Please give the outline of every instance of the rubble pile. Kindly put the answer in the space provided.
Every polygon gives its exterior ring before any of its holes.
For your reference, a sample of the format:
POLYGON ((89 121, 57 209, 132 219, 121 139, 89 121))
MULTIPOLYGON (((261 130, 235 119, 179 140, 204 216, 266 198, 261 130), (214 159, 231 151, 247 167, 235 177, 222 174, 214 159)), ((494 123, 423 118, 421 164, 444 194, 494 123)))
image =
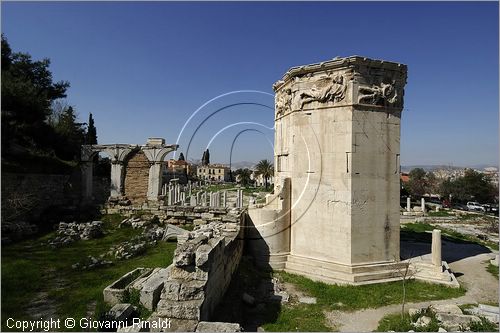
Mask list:
POLYGON ((60 222, 57 232, 57 236, 53 239, 49 241, 49 245, 56 247, 67 245, 76 241, 81 240, 88 240, 97 238, 101 237, 105 234, 102 229, 103 221, 93 221, 86 223, 78 223, 74 222, 70 223, 60 222))

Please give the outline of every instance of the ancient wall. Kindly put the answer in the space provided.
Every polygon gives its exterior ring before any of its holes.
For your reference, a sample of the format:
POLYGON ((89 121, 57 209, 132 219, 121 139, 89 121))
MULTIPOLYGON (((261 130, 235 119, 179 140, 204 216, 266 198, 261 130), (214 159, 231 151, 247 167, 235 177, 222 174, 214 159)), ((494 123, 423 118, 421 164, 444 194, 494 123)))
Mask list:
POLYGON ((124 195, 130 200, 132 204, 140 204, 146 201, 148 188, 149 172, 150 165, 148 160, 142 151, 137 151, 128 161, 125 170, 124 195))
POLYGON ((67 202, 69 192, 71 191, 70 181, 70 175, 32 174, 24 174, 2 173, 1 183, 2 222, 15 220, 30 219, 37 219, 42 212, 49 207, 63 204, 67 202))
POLYGON ((145 203, 140 206, 120 206, 119 204, 113 205, 108 204, 107 208, 104 209, 103 213, 110 214, 118 214, 129 217, 136 215, 140 215, 145 212, 149 214, 157 216, 160 222, 176 225, 197 225, 204 224, 208 221, 214 221, 235 222, 233 216, 229 213, 232 208, 226 207, 189 206, 168 206, 160 204, 145 203))
POLYGON ((200 226, 190 233, 187 240, 178 239, 179 243, 174 255, 173 263, 170 267, 169 276, 165 283, 157 309, 157 316, 183 320, 196 321, 209 320, 215 308, 224 295, 231 281, 232 276, 238 265, 243 251, 244 242, 243 237, 244 230, 243 226, 245 213, 235 208, 226 215, 226 219, 235 222, 223 222, 215 221, 200 226))

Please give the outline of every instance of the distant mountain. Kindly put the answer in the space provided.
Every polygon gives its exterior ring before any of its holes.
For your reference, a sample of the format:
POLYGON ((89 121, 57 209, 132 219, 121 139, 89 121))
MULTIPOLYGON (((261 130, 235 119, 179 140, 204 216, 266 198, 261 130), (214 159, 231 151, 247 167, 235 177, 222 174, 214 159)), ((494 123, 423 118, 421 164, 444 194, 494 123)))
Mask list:
POLYGON ((408 172, 416 168, 421 168, 425 170, 426 172, 441 169, 450 169, 455 170, 467 168, 471 168, 479 170, 483 170, 488 167, 494 167, 498 168, 498 166, 497 165, 485 164, 480 164, 476 165, 459 166, 447 165, 419 165, 401 166, 401 172, 408 172))
POLYGON ((245 161, 241 161, 239 162, 232 162, 231 169, 234 170, 242 168, 242 169, 246 168, 251 169, 258 163, 256 162, 245 161))

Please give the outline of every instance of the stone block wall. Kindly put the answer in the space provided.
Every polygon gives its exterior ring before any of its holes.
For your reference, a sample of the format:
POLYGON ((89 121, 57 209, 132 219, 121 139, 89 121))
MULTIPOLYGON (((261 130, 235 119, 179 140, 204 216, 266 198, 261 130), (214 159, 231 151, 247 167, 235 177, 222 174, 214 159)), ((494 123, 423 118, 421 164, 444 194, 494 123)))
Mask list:
POLYGON ((68 196, 71 191, 71 187, 69 183, 70 175, 34 174, 26 174, 2 173, 1 185, 2 222, 10 221, 31 220, 36 220, 45 209, 52 206, 62 205, 68 201, 68 196))
POLYGON ((132 204, 141 204, 145 202, 147 197, 150 164, 143 151, 139 151, 128 160, 125 170, 124 195, 130 200, 132 204))
POLYGON ((174 255, 173 263, 170 267, 170 273, 163 290, 157 308, 157 316, 162 317, 198 321, 209 320, 215 308, 224 295, 231 281, 232 276, 238 265, 242 255, 244 243, 243 236, 245 210, 233 210, 226 215, 226 219, 232 222, 213 221, 205 225, 200 226, 190 233, 187 240, 180 240, 174 255))
POLYGON ((124 216, 134 216, 145 212, 149 214, 157 216, 160 222, 176 225, 197 225, 206 224, 213 221, 231 222, 236 223, 239 217, 232 214, 228 214, 232 209, 228 207, 189 206, 165 206, 159 203, 153 203, 149 202, 138 206, 122 206, 118 204, 109 203, 103 212, 107 214, 120 214, 124 216))

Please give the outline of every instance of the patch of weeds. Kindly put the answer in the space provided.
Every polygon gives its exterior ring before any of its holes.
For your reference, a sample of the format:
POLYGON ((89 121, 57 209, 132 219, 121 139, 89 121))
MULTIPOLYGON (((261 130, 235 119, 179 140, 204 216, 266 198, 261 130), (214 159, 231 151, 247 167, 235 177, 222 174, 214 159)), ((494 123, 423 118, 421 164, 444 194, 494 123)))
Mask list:
POLYGON ((152 312, 143 306, 140 302, 140 291, 133 289, 127 289, 125 292, 124 299, 124 303, 129 303, 137 308, 138 316, 142 319, 147 319, 150 315, 151 317, 152 312))
POLYGON ((387 331, 406 332, 412 330, 418 332, 437 332, 440 326, 435 314, 428 308, 422 310, 416 314, 411 316, 406 312, 402 317, 401 313, 395 313, 386 315, 380 320, 376 331, 380 332, 383 331, 387 331), (431 319, 430 323, 424 326, 415 326, 415 322, 421 317, 425 316, 431 319))
POLYGON ((468 327, 464 327, 460 326, 459 329, 461 331, 482 332, 498 332, 498 326, 495 324, 491 322, 484 317, 483 316, 479 316, 480 320, 480 322, 471 321, 467 326, 468 327))
POLYGON ((311 332, 322 332, 331 331, 330 327, 326 326, 325 321, 326 321, 322 306, 318 304, 297 304, 299 305, 282 306, 279 312, 278 317, 274 323, 267 323, 262 326, 265 331, 283 332, 287 331, 290 332, 294 331, 311 332))
POLYGON ((380 320, 376 331, 379 332, 395 331, 398 332, 407 332, 414 329, 412 323, 412 319, 409 314, 405 313, 404 317, 399 313, 395 313, 386 315, 380 320))
POLYGON ((108 214, 101 216, 100 220, 106 224, 110 225, 111 226, 115 226, 117 227, 126 217, 120 214, 108 214))
POLYGON ((112 307, 104 302, 103 298, 101 298, 97 300, 94 312, 94 318, 96 318, 98 320, 103 320, 106 318, 106 314, 108 313, 111 308, 112 307))
POLYGON ((428 216, 433 217, 453 217, 456 215, 450 213, 449 211, 442 210, 440 211, 432 211, 428 212, 428 216))
MULTIPOLYGON (((376 308, 387 305, 394 304, 401 304, 402 300, 402 285, 401 281, 357 286, 341 285, 332 285, 321 282, 313 281, 305 277, 293 274, 282 272, 277 273, 285 282, 293 283, 301 290, 317 298, 318 304, 323 305, 329 310, 357 310, 367 308, 376 308), (338 305, 340 301, 343 305, 338 305)), ((406 302, 414 302, 430 300, 447 299, 463 296, 466 291, 462 288, 453 288, 440 285, 413 280, 410 280, 406 282, 406 302)))
POLYGON ((184 225, 180 225, 179 227, 185 230, 189 231, 193 231, 194 227, 194 224, 182 224, 184 225))
POLYGON ((85 241, 78 241, 67 246, 59 248, 52 248, 41 242, 41 238, 20 242, 2 247, 1 260, 1 286, 2 296, 1 303, 2 331, 8 331, 5 320, 10 317, 25 321, 31 319, 27 310, 30 303, 39 292, 46 292, 56 305, 56 311, 59 318, 73 317, 77 320, 88 316, 88 304, 96 302, 96 312, 102 313, 107 311, 102 303, 102 292, 104 288, 122 276, 138 267, 167 267, 172 261, 176 243, 164 242, 159 242, 157 246, 148 248, 144 254, 122 261, 115 265, 82 271, 70 268, 74 263, 84 261, 88 256, 99 257, 99 255, 108 251, 111 246, 124 242, 141 233, 140 229, 124 228, 114 228, 122 218, 118 215, 102 216, 105 228, 114 231, 108 233, 102 238, 85 241))
POLYGON ((491 273, 498 281, 499 278, 499 267, 494 265, 490 263, 489 263, 487 267, 487 271, 491 273))
POLYGON ((478 305, 473 303, 472 303, 468 303, 466 304, 458 305, 459 307, 464 313, 469 310, 469 309, 474 308, 478 305))
POLYGON ((150 221, 152 225, 160 226, 161 224, 161 223, 157 215, 154 215, 151 220, 152 221, 150 221))

